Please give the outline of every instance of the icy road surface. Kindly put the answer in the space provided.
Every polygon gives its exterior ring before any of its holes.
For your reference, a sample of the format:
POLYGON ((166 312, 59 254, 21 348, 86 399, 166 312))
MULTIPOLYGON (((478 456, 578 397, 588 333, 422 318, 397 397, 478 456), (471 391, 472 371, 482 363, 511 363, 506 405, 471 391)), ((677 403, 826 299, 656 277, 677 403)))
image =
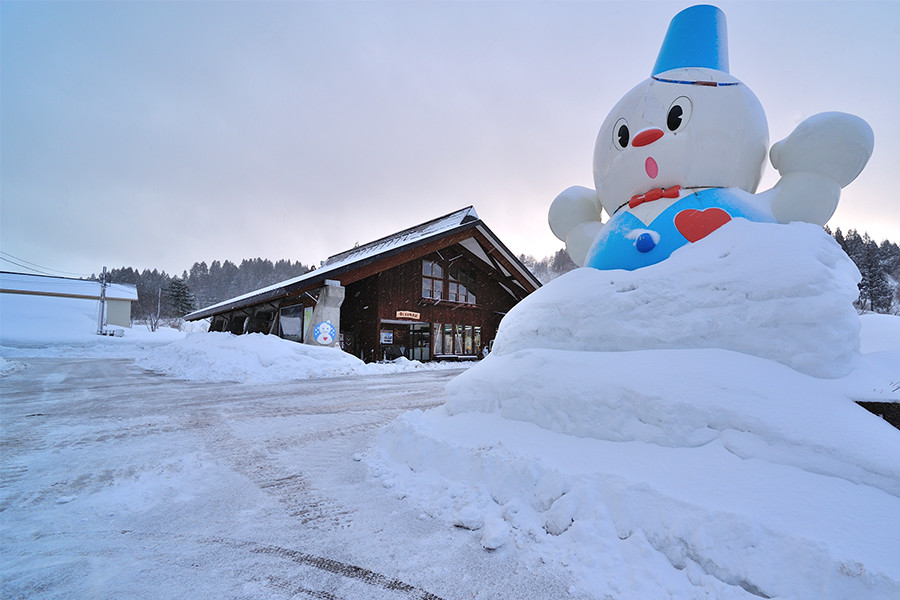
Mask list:
POLYGON ((419 513, 371 478, 359 456, 372 446, 377 430, 403 412, 442 404, 445 383, 458 372, 440 371, 302 381, 267 385, 191 383, 145 372, 128 359, 22 358, 26 368, 2 379, 2 476, 0 490, 2 598, 188 599, 257 598, 373 599, 568 598, 569 576, 552 566, 530 563, 514 546, 490 552, 480 549, 474 532, 452 528, 419 513))

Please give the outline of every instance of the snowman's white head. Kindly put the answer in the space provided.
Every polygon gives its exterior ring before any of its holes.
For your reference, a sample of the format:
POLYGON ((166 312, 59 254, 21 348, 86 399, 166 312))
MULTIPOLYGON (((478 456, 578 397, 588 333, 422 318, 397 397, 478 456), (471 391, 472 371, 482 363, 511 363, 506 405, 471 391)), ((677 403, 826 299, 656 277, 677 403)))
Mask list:
POLYGON ((600 128, 594 152, 594 178, 598 196, 605 210, 611 215, 631 198, 655 188, 682 187, 738 187, 753 194, 760 180, 768 146, 768 130, 764 112, 758 100, 749 88, 728 73, 724 14, 713 6, 694 6, 679 13, 672 21, 651 78, 636 86, 618 102, 600 128))

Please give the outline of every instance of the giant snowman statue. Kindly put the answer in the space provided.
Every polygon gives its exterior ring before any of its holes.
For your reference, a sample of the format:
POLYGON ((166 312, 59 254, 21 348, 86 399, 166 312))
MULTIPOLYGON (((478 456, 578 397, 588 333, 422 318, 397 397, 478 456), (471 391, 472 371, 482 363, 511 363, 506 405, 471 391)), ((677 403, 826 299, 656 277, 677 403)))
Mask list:
POLYGON ((835 112, 818 114, 801 123, 792 134, 772 147, 768 156, 782 177, 773 189, 756 195, 768 147, 767 123, 762 107, 751 89, 729 74, 725 17, 717 7, 701 5, 685 9, 673 18, 650 78, 636 86, 616 104, 600 128, 594 152, 594 190, 572 186, 557 197, 549 210, 549 224, 576 264, 601 269, 636 269, 665 260, 675 249, 700 240, 734 218, 781 223, 800 221, 824 225, 835 211, 842 188, 858 176, 873 152, 874 136, 868 124, 856 116, 835 112), (611 217, 601 224, 601 208, 611 217))

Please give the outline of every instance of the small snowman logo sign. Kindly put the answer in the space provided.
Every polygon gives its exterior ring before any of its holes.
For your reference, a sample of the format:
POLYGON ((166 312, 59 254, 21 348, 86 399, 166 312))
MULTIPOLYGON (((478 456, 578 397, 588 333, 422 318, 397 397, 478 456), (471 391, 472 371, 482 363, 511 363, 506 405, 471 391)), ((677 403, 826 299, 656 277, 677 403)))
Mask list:
POLYGON ((324 345, 329 345, 333 343, 336 337, 336 329, 330 321, 324 321, 315 326, 314 331, 314 337, 317 343, 324 345))

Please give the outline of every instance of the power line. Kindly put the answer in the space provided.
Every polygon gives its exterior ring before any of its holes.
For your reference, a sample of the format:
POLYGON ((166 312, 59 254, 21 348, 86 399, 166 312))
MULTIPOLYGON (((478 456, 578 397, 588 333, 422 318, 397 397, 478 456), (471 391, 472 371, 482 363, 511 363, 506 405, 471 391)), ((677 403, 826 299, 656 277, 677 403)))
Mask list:
POLYGON ((73 276, 81 278, 90 278, 89 274, 67 272, 47 267, 37 264, 3 251, 0 251, 0 259, 36 273, 49 276, 55 276, 53 273, 73 276))
POLYGON ((0 256, 0 260, 2 260, 17 266, 28 271, 43 275, 52 276, 51 274, 25 265, 17 262, 13 260, 0 256))

